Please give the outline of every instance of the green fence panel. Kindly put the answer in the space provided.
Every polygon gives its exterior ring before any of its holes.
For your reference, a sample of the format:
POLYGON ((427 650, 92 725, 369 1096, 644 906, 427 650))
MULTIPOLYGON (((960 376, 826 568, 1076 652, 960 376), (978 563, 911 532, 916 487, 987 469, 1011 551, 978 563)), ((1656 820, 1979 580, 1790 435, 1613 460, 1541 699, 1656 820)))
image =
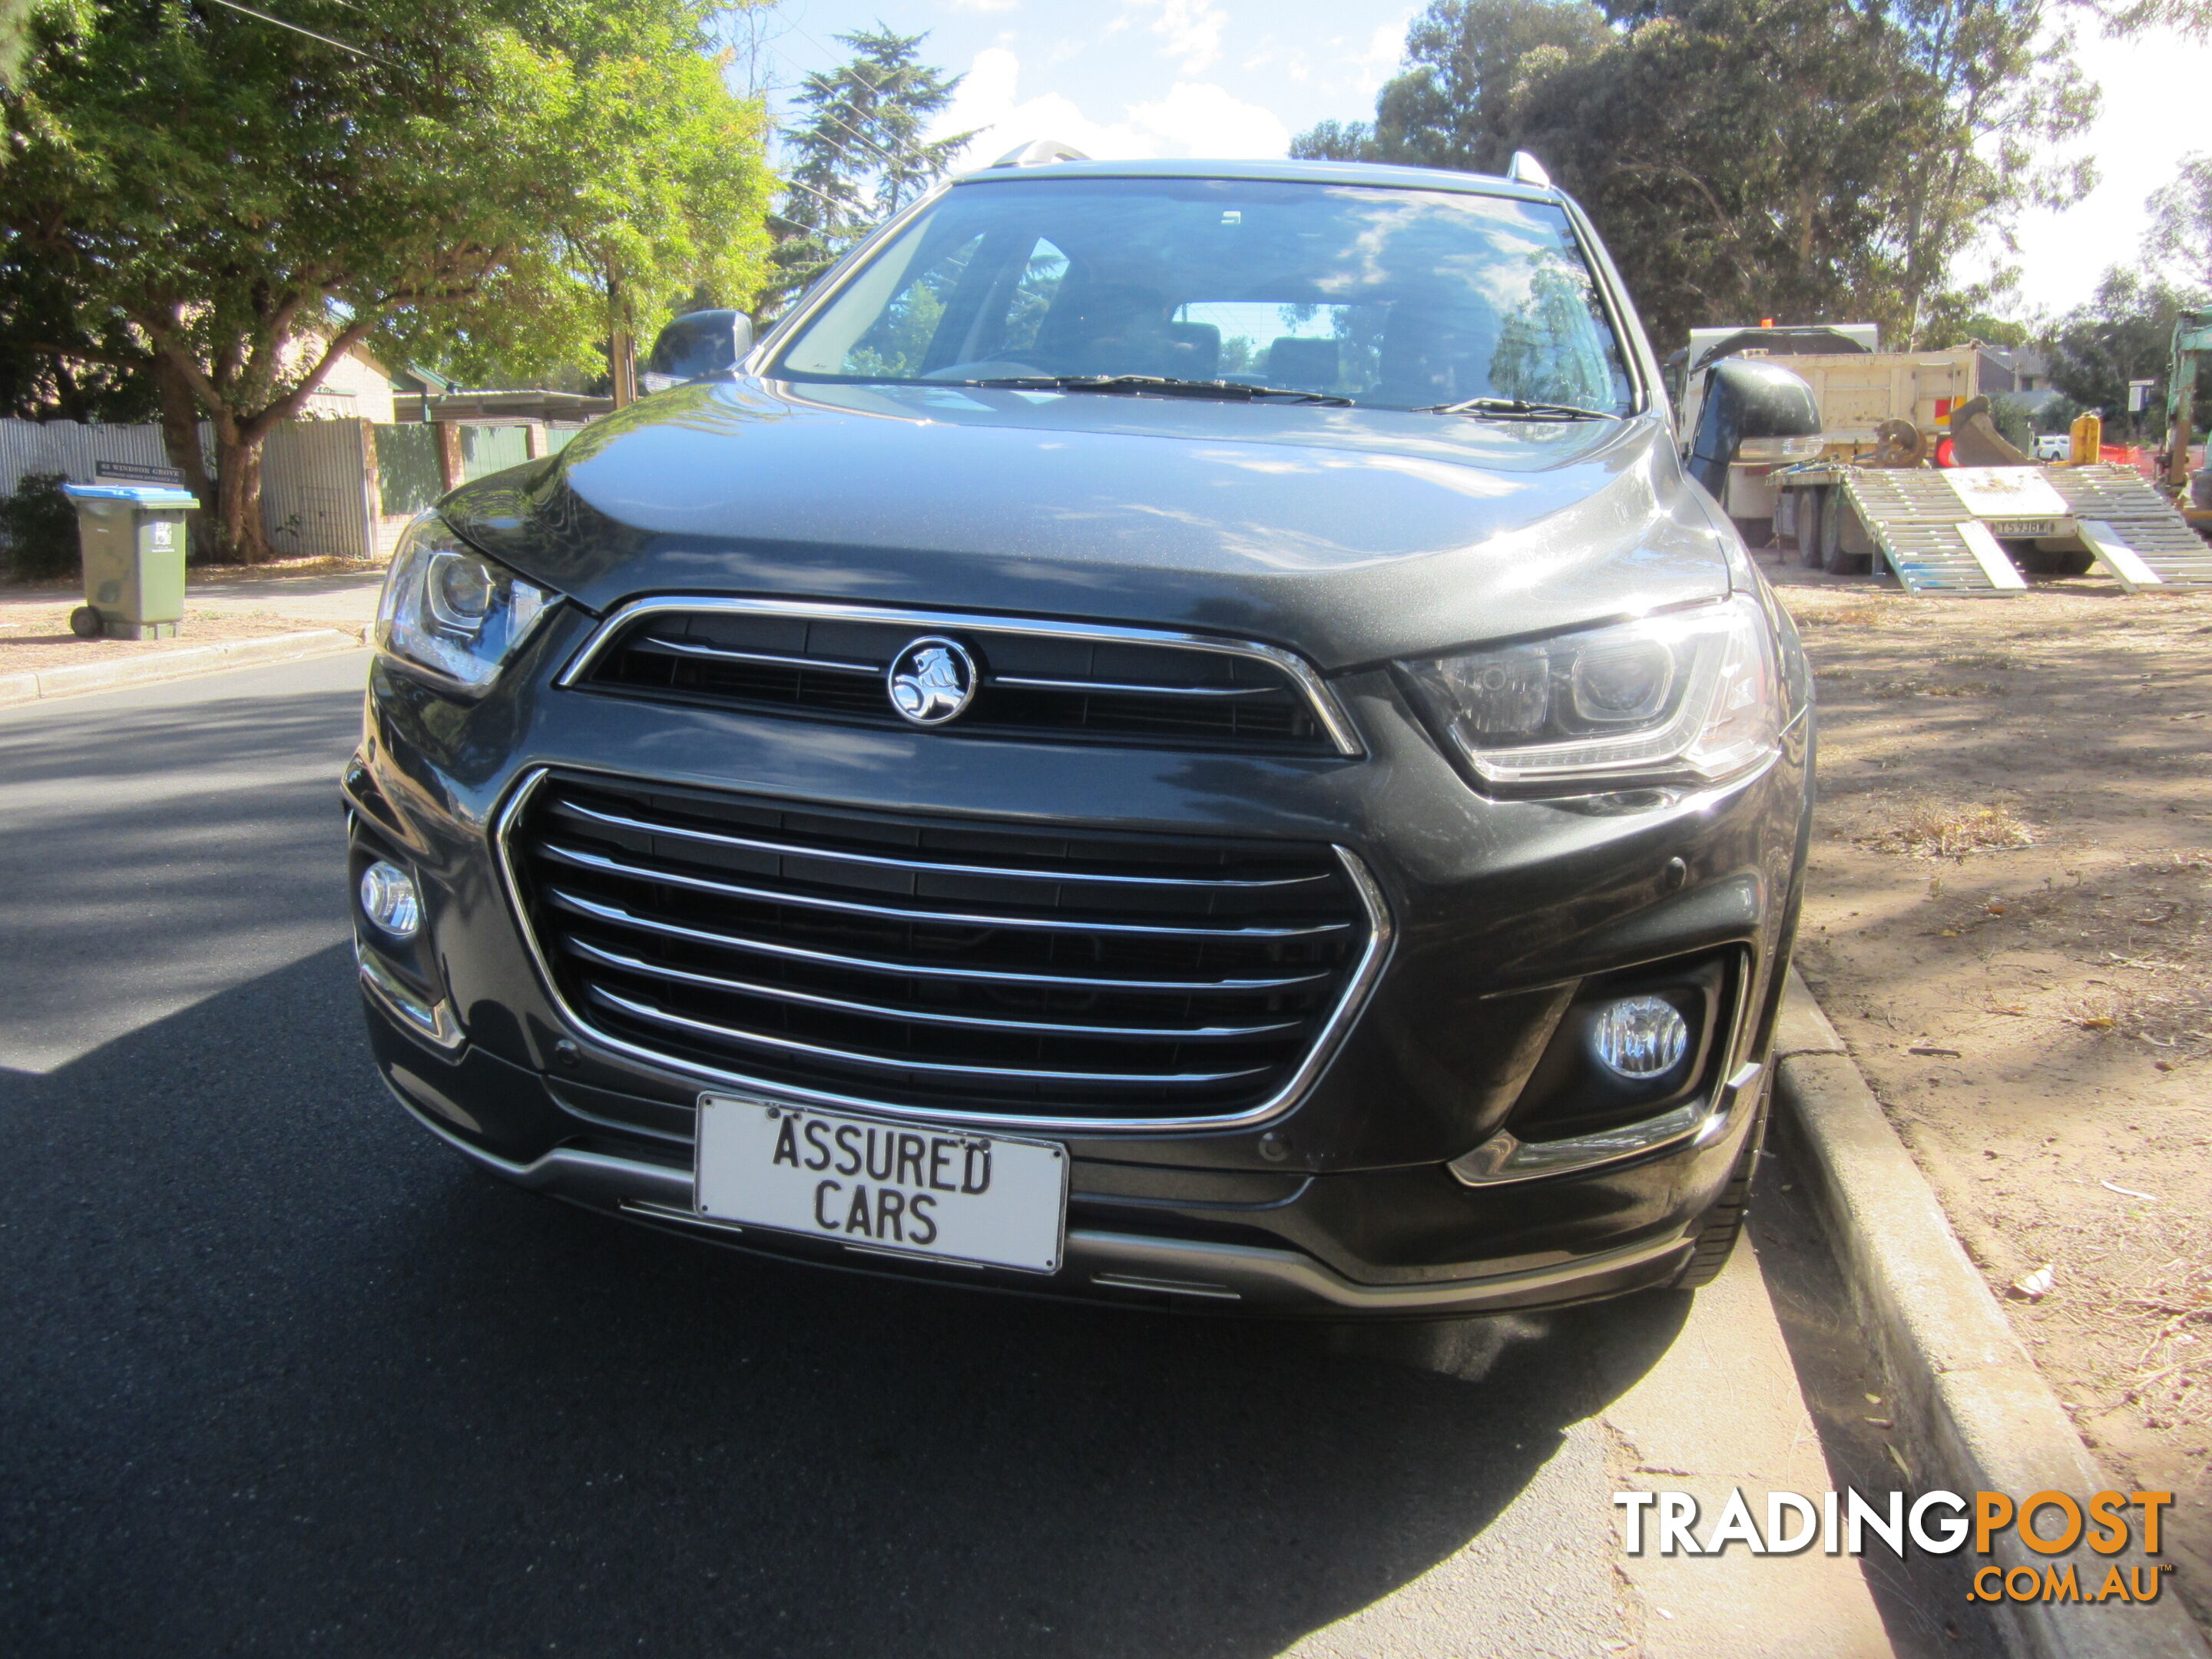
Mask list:
POLYGON ((528 460, 528 428, 522 426, 465 425, 460 428, 464 483, 528 460))
POLYGON ((381 511, 385 515, 412 515, 434 503, 444 492, 437 443, 437 428, 426 422, 375 426, 375 436, 381 511))

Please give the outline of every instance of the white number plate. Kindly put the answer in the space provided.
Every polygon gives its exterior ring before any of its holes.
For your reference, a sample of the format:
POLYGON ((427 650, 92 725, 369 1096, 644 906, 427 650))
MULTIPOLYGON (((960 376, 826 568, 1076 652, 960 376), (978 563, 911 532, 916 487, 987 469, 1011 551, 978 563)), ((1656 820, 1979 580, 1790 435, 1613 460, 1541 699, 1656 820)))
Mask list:
POLYGON ((1061 1257, 1069 1161, 1057 1144, 887 1122, 752 1099, 709 1095, 700 1098, 697 1122, 695 1202, 702 1216, 778 1231, 826 1237, 864 1249, 1045 1273, 1058 1272, 1061 1257))

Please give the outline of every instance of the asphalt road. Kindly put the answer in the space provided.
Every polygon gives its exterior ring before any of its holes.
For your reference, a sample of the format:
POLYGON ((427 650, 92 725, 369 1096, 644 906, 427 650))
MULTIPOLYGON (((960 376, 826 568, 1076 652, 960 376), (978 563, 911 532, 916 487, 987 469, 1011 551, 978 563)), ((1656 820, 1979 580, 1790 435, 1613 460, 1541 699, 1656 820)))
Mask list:
POLYGON ((334 775, 358 728, 358 654, 52 704, 0 716, 0 1651, 14 1655, 1850 1655, 1961 1650, 1914 1589, 1838 1557, 1625 1560, 1609 1494, 1620 1486, 1822 1490, 1881 1456, 1848 1429, 1865 1384, 1820 1255, 1785 1199, 1718 1285, 1539 1317, 1362 1330, 1169 1318, 963 1295, 767 1263, 570 1210, 480 1177, 399 1113, 373 1079, 351 981, 334 775))

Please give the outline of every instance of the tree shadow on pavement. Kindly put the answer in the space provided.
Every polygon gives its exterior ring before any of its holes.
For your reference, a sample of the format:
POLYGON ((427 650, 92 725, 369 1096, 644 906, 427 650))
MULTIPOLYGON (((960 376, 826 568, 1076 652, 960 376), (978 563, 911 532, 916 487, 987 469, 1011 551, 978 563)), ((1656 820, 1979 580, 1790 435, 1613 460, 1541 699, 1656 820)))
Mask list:
POLYGON ((343 947, 222 994, 43 1077, 0 1074, 10 1157, 0 1169, 0 1216, 12 1269, 0 1285, 9 1348, 0 1388, 0 1649, 27 1653, 612 1654, 1269 1654, 1412 1580, 1479 1534, 1584 1419, 1646 1371, 1680 1329, 1689 1298, 1664 1293, 1552 1316, 1402 1332, 1157 1316, 952 1292, 772 1264, 575 1211, 479 1177, 406 1119, 374 1084, 343 947))

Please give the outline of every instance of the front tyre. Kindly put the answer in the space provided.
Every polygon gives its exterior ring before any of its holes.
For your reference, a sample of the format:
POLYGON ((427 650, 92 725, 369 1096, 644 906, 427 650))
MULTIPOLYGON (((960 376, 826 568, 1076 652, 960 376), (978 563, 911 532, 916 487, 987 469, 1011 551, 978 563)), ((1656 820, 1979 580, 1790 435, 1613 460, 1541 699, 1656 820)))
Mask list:
POLYGON ((1695 1237, 1692 1255, 1671 1283, 1674 1288, 1697 1290, 1712 1284, 1725 1267, 1744 1229, 1764 1137, 1766 1103, 1762 1099, 1758 1119, 1723 1191, 1705 1216, 1695 1237))

